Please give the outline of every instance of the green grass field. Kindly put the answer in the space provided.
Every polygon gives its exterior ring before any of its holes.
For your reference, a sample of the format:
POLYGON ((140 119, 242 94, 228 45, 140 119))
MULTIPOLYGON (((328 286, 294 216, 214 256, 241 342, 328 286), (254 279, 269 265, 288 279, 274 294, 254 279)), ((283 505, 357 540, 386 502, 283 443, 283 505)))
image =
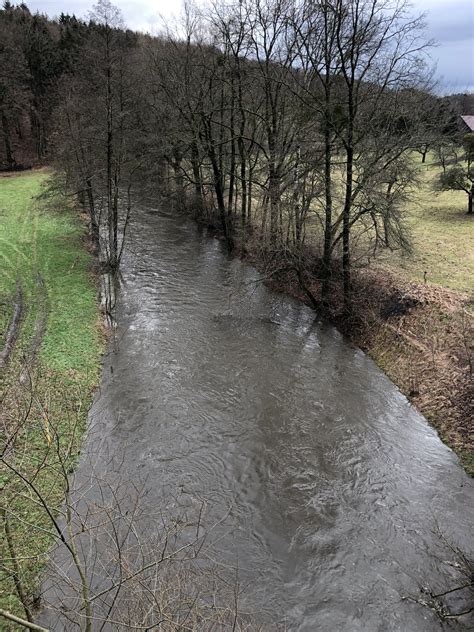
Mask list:
POLYGON ((406 209, 406 220, 410 231, 413 244, 413 253, 408 255, 387 251, 378 257, 379 262, 393 272, 401 273, 411 280, 423 283, 425 271, 428 282, 452 289, 472 294, 474 290, 474 217, 467 215, 467 194, 461 191, 438 191, 436 187, 441 168, 432 157, 428 157, 426 164, 418 164, 422 186, 414 194, 406 209))
POLYGON ((4 332, 10 316, 9 299, 14 295, 16 280, 20 282, 23 288, 27 308, 26 329, 30 329, 38 310, 35 303, 39 274, 44 281, 48 297, 49 307, 48 327, 41 346, 40 357, 47 367, 54 370, 86 373, 91 370, 95 372, 98 342, 96 325, 97 317, 96 289, 89 274, 91 258, 81 244, 83 227, 70 210, 54 207, 58 203, 51 201, 38 201, 34 199, 42 190, 47 177, 42 172, 0 179, 0 257, 2 272, 0 279, 0 298, 2 305, 0 312, 0 332, 4 332))
MULTIPOLYGON (((54 463, 55 457, 50 448, 52 429, 56 429, 64 441, 71 441, 70 468, 77 457, 94 388, 98 380, 100 360, 103 344, 100 334, 96 284, 91 271, 92 260, 83 243, 84 228, 76 212, 52 197, 38 199, 47 180, 47 174, 42 171, 0 178, 0 349, 2 349, 6 330, 11 319, 17 282, 22 286, 24 307, 19 335, 8 366, 0 371, 0 418, 5 434, 0 440, 0 444, 15 430, 29 400, 33 402, 30 415, 15 439, 15 457, 25 472, 33 471, 37 463, 45 463, 36 482, 53 507, 59 508, 63 495, 63 484, 54 463), (33 386, 25 385, 25 359, 35 359, 31 382, 33 386)), ((22 581, 26 592, 32 594, 52 539, 48 533, 39 529, 48 524, 43 511, 35 504, 33 495, 0 463, 1 509, 6 510, 11 524, 12 538, 20 564, 22 581)), ((24 612, 15 593, 12 578, 13 562, 5 541, 4 526, 0 515, 0 606, 21 616, 24 612)))

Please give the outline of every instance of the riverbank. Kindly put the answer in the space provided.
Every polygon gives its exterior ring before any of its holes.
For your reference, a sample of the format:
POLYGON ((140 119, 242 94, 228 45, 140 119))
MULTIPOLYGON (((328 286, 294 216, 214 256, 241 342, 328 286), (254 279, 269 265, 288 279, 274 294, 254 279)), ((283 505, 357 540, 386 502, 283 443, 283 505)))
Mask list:
POLYGON ((39 170, 25 173, 0 176, 0 256, 2 263, 0 282, 0 349, 4 349, 0 371, 0 419, 2 430, 2 451, 10 466, 0 463, 0 485, 2 491, 0 537, 0 607, 25 618, 25 606, 19 593, 27 600, 26 608, 35 608, 34 594, 39 574, 44 565, 53 538, 45 514, 32 490, 11 468, 33 479, 35 486, 53 512, 59 511, 64 495, 65 478, 58 474, 58 445, 67 445, 67 462, 60 464, 70 471, 79 453, 94 389, 98 382, 103 341, 97 302, 97 284, 92 270, 93 258, 86 250, 85 229, 73 208, 67 208, 65 201, 42 195, 49 173, 39 170))
MULTIPOLYGON (((428 154, 425 164, 418 162, 419 186, 405 208, 405 220, 411 240, 412 250, 410 254, 387 249, 379 255, 370 268, 357 270, 355 277, 355 319, 359 326, 352 330, 339 323, 354 342, 369 354, 437 430, 442 440, 454 450, 468 473, 474 477, 474 294, 472 282, 474 275, 474 222, 466 213, 467 197, 464 191, 439 191, 438 182, 442 170, 434 155, 428 154)), ((333 316, 338 321, 337 309, 333 316)))
MULTIPOLYGON (((343 318, 342 280, 336 270, 333 279, 330 308, 326 316, 356 345, 369 354, 415 406, 437 430, 442 440, 454 450, 468 473, 474 477, 474 317, 474 298, 472 287, 474 268, 474 232, 472 218, 466 215, 466 194, 461 191, 438 191, 437 183, 441 168, 430 154, 425 164, 419 164, 419 187, 406 206, 404 219, 411 241, 412 253, 386 249, 364 267, 362 257, 353 271, 353 313, 350 323, 343 318)), ((279 257, 265 261, 259 236, 256 232, 245 245, 245 252, 241 254, 262 272, 262 276, 273 288, 296 297, 314 307, 294 273, 286 271, 279 257)), ((317 302, 321 293, 318 271, 314 263, 318 259, 311 237, 307 238, 305 285, 317 302)), ((261 222, 256 216, 255 226, 261 222)), ((219 224, 216 218, 213 228, 219 224)))
POLYGON ((439 432, 440 436, 458 455, 467 472, 474 476, 474 288, 474 219, 466 214, 467 197, 464 191, 439 191, 436 186, 442 169, 432 154, 428 154, 426 163, 418 165, 421 185, 406 209, 406 218, 412 239, 413 253, 409 257, 399 252, 386 251, 378 261, 378 266, 362 291, 367 292, 372 284, 380 289, 382 295, 379 307, 382 311, 390 296, 403 296, 405 304, 412 303, 406 314, 393 314, 387 319, 372 315, 373 329, 367 328, 358 343, 370 354, 439 432))
POLYGON ((371 356, 416 407, 437 430, 442 440, 455 451, 466 471, 474 477, 474 365, 474 331, 472 313, 472 298, 467 294, 434 285, 423 285, 406 281, 396 275, 375 271, 373 275, 369 273, 361 278, 361 314, 365 320, 364 327, 355 333, 355 342, 371 356), (374 288, 379 295, 369 304, 370 288, 374 288))
MULTIPOLYGON (((407 280, 401 276, 378 268, 357 271, 353 278, 353 316, 350 324, 342 317, 342 288, 340 282, 333 285, 333 299, 328 317, 346 336, 350 341, 367 353, 436 429, 440 437, 458 456, 466 471, 474 477, 474 437, 473 433, 474 403, 473 372, 474 368, 472 301, 470 295, 429 284, 419 284, 407 280)), ((289 273, 272 280, 270 285, 309 303, 294 274, 289 273)), ((307 279, 307 286, 315 297, 320 293, 318 279, 307 279)))

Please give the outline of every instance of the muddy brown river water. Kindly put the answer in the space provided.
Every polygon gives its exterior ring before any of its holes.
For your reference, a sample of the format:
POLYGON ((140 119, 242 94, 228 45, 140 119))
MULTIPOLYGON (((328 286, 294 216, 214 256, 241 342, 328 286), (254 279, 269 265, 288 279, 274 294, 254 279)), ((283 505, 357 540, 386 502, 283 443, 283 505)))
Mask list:
POLYGON ((430 632, 446 629, 467 629, 469 621, 446 626, 428 609, 402 597, 419 592, 419 586, 450 587, 444 563, 447 553, 437 533, 468 552, 473 550, 474 488, 453 454, 393 384, 362 351, 350 345, 334 328, 320 322, 311 309, 258 283, 259 275, 253 268, 226 254, 220 242, 208 236, 190 220, 146 207, 135 214, 123 265, 124 277, 118 301, 116 339, 105 358, 102 383, 89 417, 99 435, 85 449, 100 462, 101 452, 121 454, 121 474, 131 481, 145 481, 149 502, 166 504, 167 499, 186 498, 190 505, 205 501, 208 515, 217 518, 229 511, 219 548, 229 566, 238 567, 241 578, 253 583, 242 599, 247 608, 261 615, 268 629, 281 622, 290 630, 334 632, 430 632))

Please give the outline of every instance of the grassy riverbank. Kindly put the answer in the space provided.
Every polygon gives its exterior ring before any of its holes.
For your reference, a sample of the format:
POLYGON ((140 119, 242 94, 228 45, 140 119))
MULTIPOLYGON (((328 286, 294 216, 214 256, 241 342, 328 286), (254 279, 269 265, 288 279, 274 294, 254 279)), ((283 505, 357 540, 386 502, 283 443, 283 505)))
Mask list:
MULTIPOLYGON (((360 270, 353 275, 353 318, 349 324, 342 316, 342 287, 337 287, 338 294, 328 316, 331 321, 355 344, 368 353, 416 407, 438 431, 441 439, 457 453, 463 466, 470 475, 474 477, 474 391, 473 387, 474 333, 471 301, 468 296, 439 286, 410 282, 404 276, 375 268, 370 270, 360 270)), ((270 285, 307 302, 295 276, 290 274, 271 279, 270 285)), ((307 285, 316 297, 320 290, 318 280, 307 280, 307 285)))
POLYGON ((388 251, 380 258, 374 272, 361 284, 363 293, 374 283, 378 286, 378 315, 373 313, 377 308, 377 297, 370 308, 364 300, 363 314, 368 309, 372 314, 367 320, 372 324, 364 330, 358 341, 437 429, 441 437, 458 455, 467 472, 474 476, 474 240, 474 218, 467 215, 467 195, 461 191, 437 191, 437 182, 442 169, 429 154, 426 164, 419 164, 421 186, 405 210, 414 250, 410 256, 388 251), (411 304, 410 308, 389 316, 384 308, 395 297, 402 297, 405 305, 411 304), (380 317, 381 310, 385 317, 380 317))
MULTIPOLYGON (((2 429, 2 450, 7 444, 6 460, 21 471, 34 477, 36 487, 54 511, 60 506, 63 496, 64 480, 58 474, 56 441, 69 446, 67 468, 72 467, 79 450, 93 390, 98 381, 100 357, 102 350, 95 282, 92 272, 92 258, 85 249, 83 227, 75 212, 62 202, 50 197, 38 200, 37 196, 43 192, 47 176, 46 172, 30 172, 25 174, 0 177, 0 256, 2 271, 0 278, 0 351, 8 341, 12 352, 0 370, 0 421, 2 429), (19 314, 17 332, 10 328, 14 313, 19 314)), ((18 574, 30 605, 39 572, 43 566, 52 539, 43 509, 39 506, 34 493, 4 463, 0 463, 1 508, 0 525, 0 607, 25 617, 25 608, 20 602, 14 580, 18 574)))
POLYGON ((468 296, 439 286, 410 282, 395 273, 385 273, 376 270, 360 275, 357 281, 356 316, 359 322, 354 331, 349 334, 352 340, 368 353, 438 431, 442 440, 456 452, 467 472, 474 477, 474 448, 473 421, 474 417, 473 364, 473 321, 471 312, 472 304, 468 296))

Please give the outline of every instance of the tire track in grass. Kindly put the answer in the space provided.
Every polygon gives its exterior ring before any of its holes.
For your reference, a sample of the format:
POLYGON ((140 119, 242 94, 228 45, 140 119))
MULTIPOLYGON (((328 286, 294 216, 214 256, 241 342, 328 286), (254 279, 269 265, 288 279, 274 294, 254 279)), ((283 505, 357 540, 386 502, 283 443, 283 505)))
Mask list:
MULTIPOLYGON (((0 353, 0 368, 5 368, 8 363, 21 334, 21 327, 26 317, 25 293, 24 280, 20 278, 19 272, 21 259, 28 261, 28 256, 21 248, 10 240, 0 237, 0 243, 4 246, 13 251, 14 262, 3 250, 0 255, 7 265, 6 270, 3 271, 5 275, 12 284, 16 284, 15 296, 12 301, 13 305, 13 313, 6 330, 3 349, 0 353)), ((15 212, 15 219, 20 225, 20 238, 18 242, 20 244, 24 241, 24 235, 28 225, 28 220, 31 220, 31 211, 29 205, 27 213, 23 213, 23 221, 20 221, 19 214, 15 212)))
POLYGON ((44 279, 41 274, 37 272, 35 300, 37 310, 37 314, 34 322, 33 333, 29 345, 22 362, 23 368, 20 377, 20 383, 25 383, 30 375, 32 370, 35 365, 41 345, 47 329, 47 323, 50 310, 49 296, 44 279))
POLYGON ((18 335, 23 312, 23 293, 21 284, 17 281, 16 291, 13 314, 10 324, 6 332, 4 346, 0 354, 0 368, 5 368, 8 363, 11 354, 14 348, 18 335))

